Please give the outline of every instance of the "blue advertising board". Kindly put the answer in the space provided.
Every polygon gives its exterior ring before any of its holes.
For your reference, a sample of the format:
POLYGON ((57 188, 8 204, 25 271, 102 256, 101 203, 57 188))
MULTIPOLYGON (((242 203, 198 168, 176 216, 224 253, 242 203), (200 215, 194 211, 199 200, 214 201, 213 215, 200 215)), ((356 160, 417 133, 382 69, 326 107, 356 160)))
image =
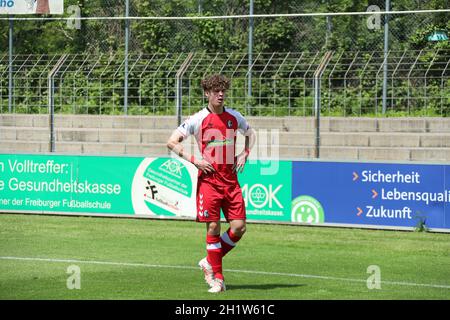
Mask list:
POLYGON ((298 217, 293 221, 309 223, 319 223, 405 227, 417 227, 424 224, 427 228, 444 229, 450 229, 450 167, 445 165, 337 162, 294 161, 292 167, 293 172, 292 177, 292 215, 298 217))

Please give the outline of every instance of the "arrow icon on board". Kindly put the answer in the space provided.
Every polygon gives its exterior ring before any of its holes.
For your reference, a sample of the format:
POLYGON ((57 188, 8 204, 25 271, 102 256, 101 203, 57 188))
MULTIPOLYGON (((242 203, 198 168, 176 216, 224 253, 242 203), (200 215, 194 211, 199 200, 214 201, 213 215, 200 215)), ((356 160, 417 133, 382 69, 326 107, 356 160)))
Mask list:
POLYGON ((353 181, 356 181, 359 177, 359 175, 355 172, 353 172, 353 181))
POLYGON ((357 215, 358 216, 360 216, 363 212, 363 210, 361 208, 357 207, 358 212, 357 215))
POLYGON ((372 190, 373 196, 372 197, 373 199, 377 197, 378 195, 378 194, 373 188, 372 190))

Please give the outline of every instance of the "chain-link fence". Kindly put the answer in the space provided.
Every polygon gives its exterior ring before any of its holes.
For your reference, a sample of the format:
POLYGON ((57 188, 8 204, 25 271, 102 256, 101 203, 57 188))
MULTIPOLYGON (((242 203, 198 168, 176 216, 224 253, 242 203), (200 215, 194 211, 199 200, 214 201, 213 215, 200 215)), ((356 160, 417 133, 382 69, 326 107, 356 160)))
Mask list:
MULTIPOLYGON (((254 14, 278 14, 336 12, 362 12, 371 11, 375 15, 311 16, 262 18, 254 18, 253 39, 254 51, 261 52, 281 51, 286 52, 314 52, 325 49, 332 50, 383 50, 385 15, 376 15, 377 10, 385 11, 386 0, 378 0, 357 2, 324 0, 320 1, 285 0, 275 1, 255 1, 254 14)), ((177 52, 187 52, 202 51, 214 52, 247 51, 249 32, 249 18, 236 18, 234 19, 200 20, 131 20, 130 27, 129 49, 134 53, 177 52)), ((125 22, 121 20, 83 20, 79 30, 68 27, 67 21, 21 21, 15 24, 14 45, 14 53, 54 53, 113 52, 123 49, 125 40, 125 22)), ((129 0, 129 17, 162 17, 166 16, 181 17, 203 15, 212 16, 249 15, 249 0, 202 0, 168 1, 159 0, 147 1, 129 0)), ((419 49, 426 45, 425 35, 439 27, 449 32, 449 13, 420 13, 416 12, 405 15, 389 15, 390 50, 419 49)), ((82 17, 125 17, 125 0, 65 0, 65 7, 80 6, 82 17)), ((390 11, 413 10, 444 9, 449 7, 448 0, 392 0, 390 11)), ((8 47, 8 21, 0 21, 0 50, 6 52, 8 47)), ((72 16, 66 12, 65 17, 72 16)))
MULTIPOLYGON (((62 63, 54 76, 54 105, 56 113, 115 114, 175 114, 180 106, 187 115, 206 103, 198 83, 205 75, 215 72, 225 73, 234 82, 228 96, 228 104, 251 115, 314 115, 314 73, 326 52, 331 51, 331 58, 324 71, 321 82, 321 106, 325 115, 378 115, 385 112, 396 115, 450 115, 449 80, 449 41, 429 41, 428 36, 440 28, 446 33, 450 30, 449 13, 389 14, 389 52, 383 52, 385 15, 377 15, 377 10, 384 11, 385 0, 351 3, 344 1, 256 1, 254 14, 371 11, 371 15, 334 15, 254 18, 253 53, 250 60, 248 44, 250 23, 248 18, 200 19, 136 19, 130 21, 129 54, 124 56, 124 21, 106 17, 124 17, 125 1, 101 0, 94 1, 66 0, 65 4, 80 5, 82 17, 100 17, 105 19, 82 20, 80 30, 67 27, 67 21, 14 21, 14 52, 10 69, 6 45, 2 45, 3 53, 0 57, 0 112, 47 113, 49 92, 48 73, 63 56, 62 63)), ((130 17, 248 15, 248 1, 238 0, 140 1, 130 0, 130 17)), ((447 8, 446 1, 413 1, 393 0, 391 10, 415 10, 447 8)), ((1 20, 0 43, 5 44, 9 21, 1 20)))
MULTIPOLYGON (((178 97, 184 113, 189 115, 207 103, 200 87, 200 80, 210 73, 222 73, 232 79, 232 86, 228 93, 227 104, 250 115, 289 115, 308 116, 314 114, 314 76, 325 51, 310 52, 256 53, 249 72, 247 53, 221 53, 209 54, 204 52, 184 53, 131 54, 128 58, 129 67, 128 86, 128 113, 141 115, 154 114, 172 115, 176 114, 178 97), (248 78, 251 71, 252 77, 252 97, 248 96, 248 78), (181 96, 177 97, 177 75, 179 80, 181 96), (183 74, 179 73, 183 66, 183 74)), ((124 54, 65 54, 63 62, 54 76, 55 91, 54 104, 56 113, 91 114, 124 114, 124 54)), ((387 113, 394 115, 425 115, 450 116, 449 66, 450 60, 450 49, 414 51, 408 50, 389 52, 387 61, 388 67, 387 113)), ((379 51, 334 51, 321 79, 321 106, 324 115, 356 116, 381 114, 384 53, 379 51)), ((0 58, 0 112, 29 113, 48 113, 48 74, 63 55, 15 55, 13 60, 14 66, 14 96, 12 110, 8 110, 8 56, 3 54, 0 58)))
MULTIPOLYGON (((383 28, 385 21, 385 15, 371 17, 364 16, 283 17, 270 19, 254 19, 254 28, 253 41, 256 51, 262 52, 281 51, 314 52, 324 49, 367 50, 383 50, 384 38, 383 28), (372 23, 372 29, 368 29, 368 24, 372 23)), ((226 19, 228 20, 202 22, 187 20, 155 21, 131 21, 131 35, 130 49, 136 52, 150 52, 160 51, 169 52, 214 51, 246 51, 248 41, 249 19, 226 19), (157 43, 147 43, 158 37, 164 40, 157 43), (211 32, 213 36, 201 36, 206 32, 211 32), (147 29, 153 32, 141 32, 147 29)), ((188 16, 205 15, 218 16, 245 15, 249 14, 249 0, 214 1, 198 0, 185 1, 181 4, 158 5, 156 0, 147 5, 141 1, 130 0, 130 16, 188 16)), ((270 6, 258 1, 254 6, 254 14, 312 13, 323 12, 367 11, 369 7, 373 10, 385 11, 386 0, 355 2, 344 7, 337 1, 326 0, 316 1, 290 1, 266 1, 270 6)), ((406 40, 421 36, 432 26, 440 24, 444 27, 449 15, 412 13, 407 15, 391 15, 389 19, 389 33, 392 50, 401 50, 412 44, 406 40)), ((120 48, 124 41, 124 23, 119 21, 88 22, 86 26, 88 51, 106 51, 120 48), (102 38, 98 35, 107 31, 102 38)), ((102 5, 89 13, 94 16, 125 16, 125 1, 103 0, 102 5)), ((425 0, 407 1, 391 1, 391 10, 415 10, 438 9, 433 1, 425 0)), ((448 1, 443 1, 444 8, 449 8, 448 1)))

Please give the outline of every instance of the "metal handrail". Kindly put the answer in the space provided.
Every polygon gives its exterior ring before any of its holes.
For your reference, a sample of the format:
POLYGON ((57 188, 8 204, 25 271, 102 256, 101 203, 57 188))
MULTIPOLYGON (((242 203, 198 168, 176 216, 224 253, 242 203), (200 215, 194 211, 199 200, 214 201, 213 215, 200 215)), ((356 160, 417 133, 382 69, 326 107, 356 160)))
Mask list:
POLYGON ((50 152, 54 152, 55 150, 55 144, 54 121, 54 77, 67 58, 67 54, 63 55, 63 57, 62 55, 56 64, 53 68, 48 74, 48 102, 49 112, 50 132, 50 152))

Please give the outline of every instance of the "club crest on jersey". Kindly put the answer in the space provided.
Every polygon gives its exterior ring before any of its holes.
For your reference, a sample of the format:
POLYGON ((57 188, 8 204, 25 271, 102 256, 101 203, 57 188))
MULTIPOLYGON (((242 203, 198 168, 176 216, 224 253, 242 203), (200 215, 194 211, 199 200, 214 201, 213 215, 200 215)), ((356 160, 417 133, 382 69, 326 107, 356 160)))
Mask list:
POLYGON ((233 124, 234 123, 230 120, 228 120, 227 124, 228 128, 232 128, 233 124))

